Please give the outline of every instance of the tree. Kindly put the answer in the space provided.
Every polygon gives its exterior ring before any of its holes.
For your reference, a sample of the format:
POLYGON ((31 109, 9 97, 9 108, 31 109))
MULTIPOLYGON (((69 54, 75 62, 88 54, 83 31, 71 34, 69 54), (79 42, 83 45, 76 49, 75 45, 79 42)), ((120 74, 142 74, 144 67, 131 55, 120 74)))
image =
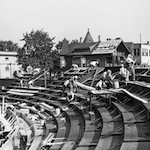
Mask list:
POLYGON ((55 70, 60 69, 60 49, 55 49, 57 50, 53 51, 54 61, 53 60, 54 64, 54 69, 57 69, 55 70))
POLYGON ((53 69, 54 65, 54 62, 57 58, 57 53, 52 49, 54 44, 53 39, 54 41, 54 38, 50 38, 48 33, 43 31, 44 30, 40 30, 34 31, 33 30, 29 33, 23 34, 23 39, 21 40, 25 42, 25 43, 21 50, 20 48, 18 52, 18 62, 22 64, 24 68, 25 67, 29 65, 29 64, 33 66, 35 69, 36 67, 40 68, 51 69, 49 70, 53 69))
POLYGON ((78 41, 79 40, 75 39, 70 42, 72 43, 78 43, 78 41))
POLYGON ((57 45, 56 43, 56 46, 55 46, 58 51, 60 51, 61 50, 63 45, 63 41, 59 41, 57 45))
POLYGON ((8 51, 12 52, 13 51, 17 51, 19 47, 18 47, 17 43, 13 43, 12 41, 2 41, 1 39, 0 44, 0 51, 8 51))

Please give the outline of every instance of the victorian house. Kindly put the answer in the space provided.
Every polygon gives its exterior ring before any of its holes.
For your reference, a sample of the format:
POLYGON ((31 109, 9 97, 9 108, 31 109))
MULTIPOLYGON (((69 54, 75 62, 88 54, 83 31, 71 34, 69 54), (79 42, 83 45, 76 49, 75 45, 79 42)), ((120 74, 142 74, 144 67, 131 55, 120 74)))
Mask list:
POLYGON ((80 67, 85 67, 89 66, 90 62, 93 61, 98 61, 99 63, 99 67, 110 67, 119 66, 122 61, 126 58, 129 53, 129 51, 127 47, 125 45, 122 39, 118 38, 111 40, 113 39, 108 39, 105 41, 100 41, 100 37, 99 40, 96 42, 94 42, 94 41, 89 31, 89 29, 83 41, 78 42, 74 42, 68 43, 70 42, 65 39, 63 40, 63 44, 62 49, 60 53, 60 61, 61 67, 71 68, 72 64, 76 64, 80 67))

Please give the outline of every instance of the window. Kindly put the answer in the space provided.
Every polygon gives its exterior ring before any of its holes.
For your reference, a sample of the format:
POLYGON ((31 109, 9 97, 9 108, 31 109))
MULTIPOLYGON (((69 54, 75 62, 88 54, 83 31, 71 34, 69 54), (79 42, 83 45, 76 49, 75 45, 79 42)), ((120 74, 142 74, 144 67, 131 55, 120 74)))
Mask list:
POLYGON ((137 49, 137 56, 140 56, 140 49, 137 49))
POLYGON ((106 61, 105 64, 108 68, 108 66, 112 66, 112 57, 106 57, 106 61))
POLYGON ((146 52, 146 56, 148 56, 148 49, 146 52))
POLYGON ((8 61, 10 59, 7 57, 5 57, 5 60, 8 61))
POLYGON ((134 49, 134 56, 140 56, 140 49, 134 49))
POLYGON ((86 58, 81 58, 81 67, 85 67, 86 65, 86 58))
POLYGON ((148 49, 142 49, 142 56, 148 56, 148 49))
POLYGON ((74 52, 75 53, 79 53, 90 52, 90 49, 88 48, 83 48, 81 49, 74 49, 73 53, 74 52))
POLYGON ((9 71, 9 67, 8 64, 5 68, 5 71, 9 71))
POLYGON ((136 56, 136 49, 134 49, 134 56, 136 56))

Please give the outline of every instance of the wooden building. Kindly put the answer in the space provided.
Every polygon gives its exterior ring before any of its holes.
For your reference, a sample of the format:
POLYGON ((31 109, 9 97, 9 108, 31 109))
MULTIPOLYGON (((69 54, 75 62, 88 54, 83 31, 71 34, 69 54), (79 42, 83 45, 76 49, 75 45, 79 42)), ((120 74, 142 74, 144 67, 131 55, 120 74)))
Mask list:
POLYGON ((17 56, 17 52, 1 51, 0 52, 0 78, 13 78, 13 72, 17 70, 18 70, 17 56))
POLYGON ((111 67, 120 65, 121 61, 123 61, 129 53, 129 51, 127 47, 125 45, 122 39, 118 38, 113 40, 111 39, 107 39, 106 41, 102 41, 94 42, 90 33, 88 29, 88 31, 83 42, 74 42, 68 43, 70 42, 65 39, 64 38, 62 49, 60 53, 60 62, 61 67, 71 68, 69 67, 71 67, 73 63, 78 64, 79 67, 85 67, 89 66, 90 62, 93 61, 98 61, 99 63, 99 67, 111 67))

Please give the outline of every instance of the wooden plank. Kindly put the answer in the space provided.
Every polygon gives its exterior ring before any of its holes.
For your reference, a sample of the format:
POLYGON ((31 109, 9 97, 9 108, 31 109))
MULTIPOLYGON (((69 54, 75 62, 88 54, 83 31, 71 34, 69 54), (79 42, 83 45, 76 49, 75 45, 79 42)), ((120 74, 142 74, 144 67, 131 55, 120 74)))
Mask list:
POLYGON ((79 124, 79 120, 71 120, 71 126, 70 133, 68 139, 70 141, 76 141, 77 139, 78 138, 80 125, 79 124))
MULTIPOLYGON (((103 122, 104 123, 108 123, 112 121, 112 117, 108 111, 105 107, 98 107, 98 103, 96 103, 97 108, 101 115, 103 122)), ((101 106, 100 102, 99 105, 100 106, 101 106)))
POLYGON ((146 104, 149 102, 143 98, 140 97, 136 95, 131 93, 125 89, 121 88, 119 89, 109 89, 108 91, 112 92, 113 93, 118 93, 123 92, 135 99, 145 104, 146 104))
POLYGON ((65 144, 61 149, 62 150, 71 150, 73 147, 75 143, 75 141, 66 141, 65 144))
POLYGON ((44 87, 40 87, 36 86, 38 87, 35 86, 34 87, 30 87, 30 89, 39 90, 46 90, 46 88, 44 87))
POLYGON ((66 129, 67 130, 65 125, 63 124, 65 123, 58 122, 58 128, 55 139, 54 140, 52 143, 51 149, 59 149, 65 144, 63 143, 64 141, 67 137, 65 137, 66 133, 66 129))
MULTIPOLYGON (((138 142, 123 142, 123 144, 121 146, 120 150, 137 150, 138 146, 138 142)), ((140 148, 140 150, 141 150, 141 149, 140 148)))
POLYGON ((10 91, 7 91, 8 94, 18 95, 25 96, 33 96, 35 94, 27 93, 23 93, 10 91))
POLYGON ((133 98, 143 103, 148 103, 148 101, 144 100, 144 99, 137 96, 124 89, 122 89, 120 90, 124 92, 133 98))
POLYGON ((99 95, 103 95, 112 94, 113 92, 109 90, 95 90, 95 89, 91 91, 91 94, 99 95))
POLYGON ((34 124, 35 131, 34 129, 35 133, 35 136, 33 141, 29 149, 29 150, 33 150, 38 149, 38 148, 40 145, 42 141, 42 136, 38 136, 40 135, 44 132, 43 131, 42 129, 38 129, 38 124, 34 124))
MULTIPOLYGON (((95 133, 93 132, 84 132, 84 135, 79 144, 79 146, 87 146, 92 145, 92 141, 95 133)), ((94 144, 97 145, 97 143, 94 144)))
POLYGON ((95 125, 90 123, 92 122, 90 120, 86 120, 85 128, 85 132, 95 132, 95 125))
POLYGON ((112 122, 110 123, 103 123, 103 127, 102 131, 101 136, 104 136, 109 134, 113 132, 114 130, 114 123, 112 122))
POLYGON ((139 123, 137 124, 138 132, 138 141, 140 142, 144 142, 149 141, 150 143, 150 130, 149 123, 139 123))
POLYGON ((40 91, 34 90, 30 90, 18 89, 10 89, 9 91, 15 92, 26 93, 38 93, 40 91))
POLYGON ((113 137, 114 136, 107 136, 109 137, 101 138, 98 143, 96 148, 94 149, 97 150, 108 150, 111 146, 112 141, 113 137))
MULTIPOLYGON (((66 132, 67 130, 66 125, 61 119, 64 117, 55 117, 57 121, 58 127, 57 134, 56 132, 56 137, 54 138, 52 143, 51 144, 51 149, 60 149, 64 143, 64 141, 67 137, 66 136, 66 132)), ((42 103, 40 104, 46 109, 52 112, 53 113, 52 109, 51 108, 48 104, 42 103)))
POLYGON ((136 124, 132 124, 132 125, 125 124, 124 127, 125 132, 124 133, 124 141, 126 142, 130 142, 131 140, 131 142, 135 141, 135 142, 139 140, 137 127, 136 124))
POLYGON ((135 120, 134 117, 133 113, 129 112, 124 108, 120 105, 114 102, 112 103, 119 109, 122 114, 124 123, 126 124, 129 123, 137 121, 135 120))
POLYGON ((88 147, 78 147, 74 150, 88 150, 90 148, 88 147))
POLYGON ((138 145, 138 149, 141 150, 150 150, 150 142, 149 141, 147 142, 143 141, 145 142, 139 142, 138 145))
POLYGON ((105 136, 110 133, 114 130, 114 123, 109 121, 113 120, 112 119, 111 115, 109 113, 105 107, 101 108, 98 108, 99 111, 102 117, 103 122, 103 126, 100 140, 99 141, 95 150, 108 150, 110 147, 112 142, 113 136, 109 135, 110 136, 105 136))
MULTIPOLYGON (((69 135, 67 140, 65 144, 64 145, 61 150, 68 150, 66 149, 71 150, 72 149, 74 145, 77 140, 80 133, 80 129, 79 120, 74 118, 70 117, 71 121, 71 127, 69 135)), ((74 115, 75 117, 75 114, 74 115)))
POLYGON ((90 86, 88 86, 77 81, 76 83, 78 87, 79 86, 81 88, 91 91, 95 89, 96 88, 94 88, 90 86))
MULTIPOLYGON (((95 133, 95 125, 90 123, 92 122, 89 120, 89 114, 85 113, 83 113, 85 121, 85 128, 83 136, 79 144, 78 143, 78 147, 83 147, 88 149, 88 147, 92 145, 93 147, 93 144, 94 144, 96 147, 97 143, 93 143, 92 143, 95 133)), ((80 110, 82 105, 83 107, 83 105, 78 102, 73 102, 75 106, 79 108, 80 110)))

